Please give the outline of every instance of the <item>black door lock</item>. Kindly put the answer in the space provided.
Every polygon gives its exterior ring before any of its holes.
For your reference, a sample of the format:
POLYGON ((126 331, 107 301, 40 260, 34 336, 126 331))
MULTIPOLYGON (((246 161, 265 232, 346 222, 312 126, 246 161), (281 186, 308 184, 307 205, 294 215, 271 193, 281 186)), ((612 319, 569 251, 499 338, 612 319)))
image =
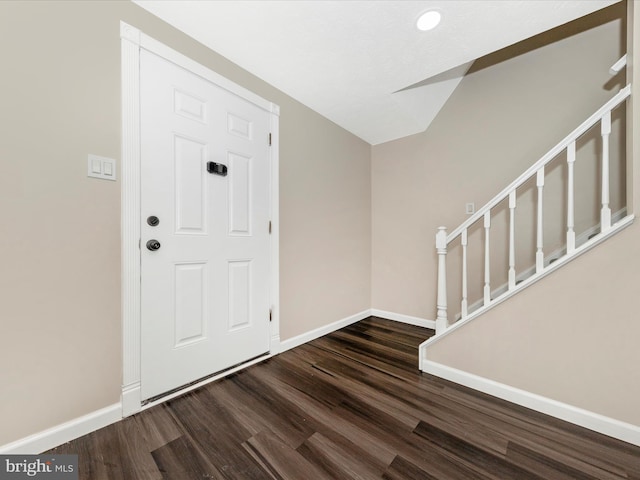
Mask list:
POLYGON ((155 239, 150 239, 152 240, 147 241, 146 246, 148 250, 153 251, 154 251, 158 250, 161 246, 160 242, 159 241, 155 239))
POLYGON ((227 174, 228 170, 226 165, 218 163, 212 162, 208 162, 207 165, 207 170, 209 173, 218 175, 223 176, 227 176, 227 174))
POLYGON ((147 219, 148 226, 149 225, 153 227, 157 226, 160 222, 158 217, 156 216, 149 216, 147 219))

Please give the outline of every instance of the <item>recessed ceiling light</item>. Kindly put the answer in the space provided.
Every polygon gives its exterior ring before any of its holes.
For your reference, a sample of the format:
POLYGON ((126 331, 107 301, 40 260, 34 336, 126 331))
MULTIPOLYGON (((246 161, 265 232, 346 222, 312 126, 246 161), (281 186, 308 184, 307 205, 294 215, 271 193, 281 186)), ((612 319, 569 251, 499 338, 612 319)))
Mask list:
POLYGON ((441 15, 438 11, 432 10, 424 13, 419 17, 417 21, 416 26, 419 30, 424 31, 432 30, 434 28, 440 23, 441 19, 441 15))

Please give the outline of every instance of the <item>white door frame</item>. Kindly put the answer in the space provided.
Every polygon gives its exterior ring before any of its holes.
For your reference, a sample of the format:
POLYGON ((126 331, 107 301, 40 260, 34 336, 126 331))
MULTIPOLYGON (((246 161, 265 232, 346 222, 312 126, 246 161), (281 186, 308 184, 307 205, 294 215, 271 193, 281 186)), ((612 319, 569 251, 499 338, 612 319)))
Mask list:
POLYGON ((122 387, 122 400, 123 418, 142 410, 140 383, 141 349, 140 343, 141 321, 141 277, 140 224, 141 220, 140 185, 141 176, 140 135, 140 48, 150 51, 252 103, 270 113, 271 149, 271 220, 272 224, 271 245, 271 264, 270 285, 272 313, 270 349, 269 355, 248 363, 173 394, 175 396, 275 354, 280 350, 279 322, 279 106, 260 97, 178 52, 146 35, 136 28, 121 21, 120 26, 121 45, 122 127, 121 189, 122 319, 123 382, 122 387))

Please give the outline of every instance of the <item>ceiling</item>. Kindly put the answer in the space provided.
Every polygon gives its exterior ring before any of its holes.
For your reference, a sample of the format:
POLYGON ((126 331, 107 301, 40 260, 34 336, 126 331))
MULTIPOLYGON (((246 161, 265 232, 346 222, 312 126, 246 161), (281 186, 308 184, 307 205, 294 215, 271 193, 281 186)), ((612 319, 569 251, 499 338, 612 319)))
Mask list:
POLYGON ((474 60, 487 54, 612 4, 619 0, 457 0, 401 1, 369 0, 365 1, 305 0, 195 0, 132 0, 137 4, 257 76, 371 144, 378 144, 425 130, 456 87, 474 60), (419 14, 433 8, 442 14, 442 23, 432 31, 420 32, 414 26, 419 14))

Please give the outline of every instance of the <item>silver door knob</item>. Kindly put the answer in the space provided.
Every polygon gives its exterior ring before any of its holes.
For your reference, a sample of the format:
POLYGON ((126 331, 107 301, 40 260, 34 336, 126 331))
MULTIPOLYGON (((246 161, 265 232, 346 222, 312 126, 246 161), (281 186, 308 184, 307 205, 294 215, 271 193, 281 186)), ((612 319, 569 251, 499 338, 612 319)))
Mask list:
POLYGON ((158 240, 152 239, 148 241, 147 241, 146 245, 147 249, 151 251, 155 251, 159 249, 161 246, 160 242, 158 240))

